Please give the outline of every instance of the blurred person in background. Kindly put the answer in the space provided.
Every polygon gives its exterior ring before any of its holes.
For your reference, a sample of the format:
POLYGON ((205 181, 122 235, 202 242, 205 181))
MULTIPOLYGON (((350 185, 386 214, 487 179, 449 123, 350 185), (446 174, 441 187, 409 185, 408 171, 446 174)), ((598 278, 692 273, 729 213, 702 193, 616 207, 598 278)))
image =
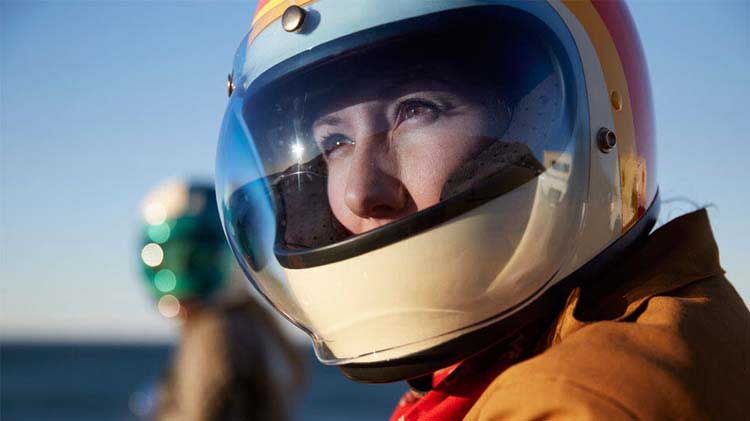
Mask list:
POLYGON ((364 382, 407 381, 411 388, 398 405, 391 420, 602 419, 741 419, 750 409, 750 313, 723 274, 705 210, 685 215, 651 232, 659 213, 653 116, 648 76, 636 29, 625 5, 621 1, 532 2, 480 1, 432 2, 408 0, 358 2, 356 14, 347 0, 260 1, 248 35, 241 41, 229 79, 229 101, 217 150, 216 186, 227 237, 245 273, 278 310, 309 333, 320 361, 339 367, 348 378, 364 382))
POLYGON ((300 355, 279 328, 276 321, 247 291, 244 280, 237 281, 238 274, 225 239, 217 211, 213 186, 209 183, 170 181, 156 187, 146 198, 143 205, 144 223, 140 259, 146 287, 156 302, 158 310, 163 316, 174 319, 180 326, 180 340, 169 367, 157 389, 157 404, 153 418, 160 420, 283 420, 290 418, 293 398, 302 392, 304 371, 300 355))

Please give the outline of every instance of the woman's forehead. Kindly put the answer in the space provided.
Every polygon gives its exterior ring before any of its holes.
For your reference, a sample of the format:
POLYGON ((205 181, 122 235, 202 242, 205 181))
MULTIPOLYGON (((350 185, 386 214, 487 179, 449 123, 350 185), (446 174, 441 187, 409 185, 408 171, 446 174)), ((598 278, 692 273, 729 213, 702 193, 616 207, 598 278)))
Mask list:
POLYGON ((371 104, 375 105, 385 103, 413 94, 427 94, 432 97, 439 96, 448 96, 455 100, 473 101, 477 99, 478 90, 470 88, 468 84, 457 80, 451 80, 449 73, 426 72, 421 74, 409 71, 405 72, 395 73, 378 78, 361 79, 341 89, 333 90, 316 102, 317 111, 313 120, 315 126, 326 124, 337 125, 341 118, 339 114, 343 111, 356 106, 371 104))

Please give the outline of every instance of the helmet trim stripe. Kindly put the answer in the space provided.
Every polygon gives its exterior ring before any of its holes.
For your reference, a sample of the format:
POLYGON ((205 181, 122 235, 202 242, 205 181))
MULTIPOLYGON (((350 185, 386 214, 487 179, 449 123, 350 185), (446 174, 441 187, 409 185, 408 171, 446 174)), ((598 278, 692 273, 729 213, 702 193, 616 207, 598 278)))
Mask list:
POLYGON ((637 34, 636 28, 627 7, 621 2, 594 1, 593 5, 608 27, 623 65, 630 93, 635 91, 638 95, 630 96, 635 134, 636 151, 639 157, 644 158, 646 170, 645 191, 639 191, 638 216, 642 214, 656 195, 656 157, 654 148, 655 128, 653 117, 653 107, 648 70, 643 64, 645 60, 641 42, 637 34))
POLYGON ((564 0, 563 4, 573 13, 585 29, 597 53, 609 93, 616 90, 621 93, 623 100, 623 106, 621 110, 612 112, 618 141, 617 146, 620 169, 622 219, 622 232, 626 231, 631 227, 646 208, 645 181, 647 169, 644 157, 640 155, 637 149, 636 138, 630 92, 630 87, 625 75, 625 68, 608 27, 597 11, 592 1, 564 0))

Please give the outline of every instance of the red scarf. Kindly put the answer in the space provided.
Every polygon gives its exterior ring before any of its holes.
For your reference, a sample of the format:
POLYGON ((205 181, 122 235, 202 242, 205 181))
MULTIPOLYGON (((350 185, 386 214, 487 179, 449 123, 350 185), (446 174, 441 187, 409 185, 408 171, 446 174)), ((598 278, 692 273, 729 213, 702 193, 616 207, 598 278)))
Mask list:
POLYGON ((409 391, 402 397, 389 421, 451 421, 463 419, 484 391, 494 379, 509 367, 517 362, 523 350, 522 342, 519 338, 509 345, 504 345, 505 350, 501 353, 497 347, 493 347, 452 366, 439 370, 433 374, 433 389, 424 394, 413 391, 409 391))

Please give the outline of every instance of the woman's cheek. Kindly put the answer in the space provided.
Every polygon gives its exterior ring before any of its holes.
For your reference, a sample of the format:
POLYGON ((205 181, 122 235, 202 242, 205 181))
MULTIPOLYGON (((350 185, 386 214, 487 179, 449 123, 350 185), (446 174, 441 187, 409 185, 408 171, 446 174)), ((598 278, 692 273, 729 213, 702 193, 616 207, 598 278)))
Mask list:
POLYGON ((466 150, 469 146, 460 133, 453 130, 423 130, 420 134, 414 133, 408 143, 408 147, 400 147, 399 154, 400 172, 404 185, 416 204, 418 211, 439 203, 443 187, 449 176, 461 163, 465 158, 466 150))
POLYGON ((422 210, 438 203, 440 199, 440 195, 445 179, 440 168, 435 166, 433 163, 426 160, 420 161, 412 161, 410 168, 402 172, 403 176, 402 181, 405 188, 416 206, 417 210, 422 210))

